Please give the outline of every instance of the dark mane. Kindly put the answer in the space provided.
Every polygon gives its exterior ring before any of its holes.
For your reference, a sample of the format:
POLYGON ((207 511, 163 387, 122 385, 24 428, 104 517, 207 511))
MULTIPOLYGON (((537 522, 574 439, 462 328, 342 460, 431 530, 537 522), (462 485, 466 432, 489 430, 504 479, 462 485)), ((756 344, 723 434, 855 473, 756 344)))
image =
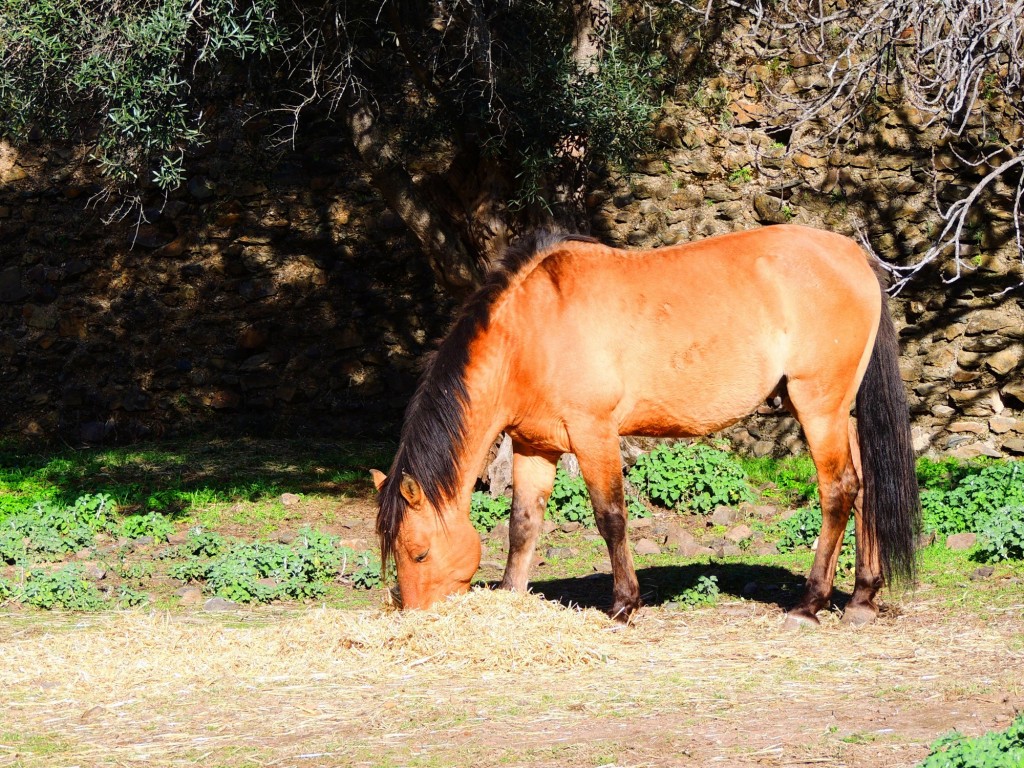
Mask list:
POLYGON ((482 285, 463 305, 453 325, 437 352, 428 363, 406 411, 398 450, 387 479, 380 490, 377 526, 384 566, 393 557, 396 538, 408 505, 399 491, 403 474, 409 474, 417 480, 430 504, 437 508, 456 494, 459 479, 457 462, 460 448, 465 438, 465 415, 469 402, 464 380, 469 361, 469 345, 489 324, 494 303, 508 288, 513 278, 534 261, 536 254, 566 241, 598 242, 594 238, 550 232, 540 232, 523 238, 505 253, 499 265, 487 275, 482 285))

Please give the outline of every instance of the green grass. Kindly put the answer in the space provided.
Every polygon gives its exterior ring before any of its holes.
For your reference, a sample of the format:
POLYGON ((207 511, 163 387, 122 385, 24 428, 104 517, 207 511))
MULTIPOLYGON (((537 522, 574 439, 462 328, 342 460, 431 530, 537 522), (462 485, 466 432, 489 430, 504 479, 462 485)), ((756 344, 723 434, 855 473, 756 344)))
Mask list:
POLYGON ((68 741, 54 735, 26 734, 15 732, 2 732, 0 736, 0 745, 7 747, 13 747, 17 752, 26 753, 34 757, 42 757, 60 754, 71 750, 72 746, 68 741))
MULTIPOLYGON (((43 499, 68 504, 85 493, 108 493, 124 513, 156 511, 173 516, 218 504, 265 501, 286 492, 337 495, 367 493, 372 487, 366 474, 369 468, 389 465, 394 446, 388 443, 349 441, 316 444, 305 441, 190 441, 157 446, 138 446, 103 449, 42 451, 20 448, 11 444, 0 445, 0 520, 43 499)), ((284 516, 280 510, 267 515, 284 516)))
MULTIPOLYGON (((108 523, 101 521, 90 530, 108 535, 108 544, 84 542, 70 549, 41 548, 55 537, 13 553, 20 567, 37 568, 44 559, 69 561, 79 548, 96 546, 96 560, 130 590, 143 591, 164 580, 175 557, 112 547, 118 538, 158 533, 158 541, 172 531, 196 527, 228 536, 274 541, 274 531, 331 525, 347 512, 336 500, 345 498, 364 504, 375 496, 366 470, 388 466, 394 446, 384 443, 241 440, 204 442, 186 441, 158 445, 86 450, 38 451, 0 443, 0 522, 12 522, 38 502, 47 502, 49 509, 67 509, 82 493, 109 493, 118 506, 108 523), (283 491, 299 495, 302 504, 287 507, 279 499, 283 491)), ((782 602, 799 591, 813 558, 807 539, 783 554, 758 556, 748 552, 736 557, 684 559, 672 552, 635 558, 642 591, 649 604, 690 602, 702 580, 714 576, 722 600, 749 599, 782 602)), ((967 608, 980 615, 994 615, 1020 602, 1013 580, 1024 578, 1024 562, 999 562, 992 577, 971 579, 980 564, 972 553, 952 552, 937 544, 922 551, 919 566, 922 583, 916 594, 944 609, 967 608)), ((600 586, 604 596, 609 576, 595 573, 595 566, 608 558, 605 543, 589 529, 567 534, 558 531, 541 537, 537 557, 547 560, 532 576, 538 590, 573 595, 577 581, 600 586), (566 556, 546 559, 549 546, 574 550, 566 556)), ((783 459, 742 459, 741 465, 757 495, 753 501, 786 509, 807 506, 816 496, 814 465, 807 456, 783 459)), ((985 464, 922 460, 918 470, 924 487, 950 491, 985 464)), ((346 607, 379 604, 380 594, 324 581, 319 601, 346 607)), ((706 540, 724 534, 728 527, 703 525, 691 514, 676 518, 706 540)), ((771 542, 779 537, 777 519, 747 521, 771 542)), ((150 605, 173 607, 178 603, 156 588, 150 605)), ((504 553, 490 542, 483 559, 503 563, 504 553)), ((853 575, 844 571, 837 579, 837 589, 850 593, 853 575)), ((478 582, 496 578, 492 568, 478 582)), ((20 547, 22 534, 9 539, 20 547)))
POLYGON ((817 498, 816 469, 809 455, 777 459, 766 457, 741 457, 740 462, 749 479, 752 486, 759 491, 763 501, 774 504, 798 506, 817 498))

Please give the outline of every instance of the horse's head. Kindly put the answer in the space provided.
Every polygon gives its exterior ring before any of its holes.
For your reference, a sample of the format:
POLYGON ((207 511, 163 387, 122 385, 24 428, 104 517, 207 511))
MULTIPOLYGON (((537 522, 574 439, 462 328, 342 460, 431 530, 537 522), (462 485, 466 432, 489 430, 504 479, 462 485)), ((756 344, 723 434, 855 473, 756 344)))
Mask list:
POLYGON ((374 482, 382 497, 382 514, 399 521, 394 528, 378 523, 384 561, 392 556, 396 566, 401 608, 424 609, 448 595, 466 592, 479 566, 481 555, 480 537, 469 520, 468 510, 460 510, 454 505, 437 507, 430 502, 416 479, 407 474, 390 479, 378 470, 371 470, 374 482), (395 510, 384 510, 385 499, 390 496, 394 503, 406 505, 399 516, 394 516, 395 510), (398 496, 384 492, 385 483, 398 482, 398 496))

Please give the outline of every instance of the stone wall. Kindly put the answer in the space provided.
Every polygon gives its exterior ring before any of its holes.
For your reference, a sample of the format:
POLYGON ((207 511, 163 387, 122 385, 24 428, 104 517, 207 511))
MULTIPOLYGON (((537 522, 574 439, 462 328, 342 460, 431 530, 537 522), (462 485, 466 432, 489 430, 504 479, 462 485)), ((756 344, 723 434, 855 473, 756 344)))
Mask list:
POLYGON ((438 291, 399 220, 387 210, 357 172, 341 141, 315 135, 292 152, 260 158, 259 143, 242 135, 225 138, 193 162, 187 187, 146 209, 146 224, 130 217, 106 224, 89 175, 94 172, 80 153, 39 145, 19 153, 0 143, 0 436, 61 438, 73 443, 191 434, 361 435, 393 434, 416 378, 420 358, 446 327, 452 303, 438 291))
MULTIPOLYGON (((228 131, 190 162, 188 185, 165 201, 150 192, 143 224, 129 217, 111 223, 82 151, 39 145, 19 151, 0 145, 0 436, 55 438, 81 442, 201 433, 360 435, 394 432, 415 381, 417 363, 444 329, 454 305, 437 291, 402 224, 355 169, 355 161, 328 124, 305 130, 296 149, 269 156, 249 125, 228 131)), ((959 194, 967 171, 914 111, 878 104, 870 131, 842 150, 798 151, 761 97, 767 84, 780 93, 817 87, 813 65, 795 51, 784 67, 768 67, 740 51, 696 96, 667 105, 656 130, 665 148, 627 172, 594 181, 587 199, 594 233, 607 243, 632 247, 659 246, 786 220, 866 236, 875 251, 889 261, 906 264, 926 250, 940 221, 932 202, 959 194), (931 186, 932 153, 940 169, 938 190, 931 186)), ((980 207, 968 249, 972 270, 948 285, 939 271, 924 274, 891 303, 905 347, 901 365, 910 395, 917 449, 961 455, 1024 455, 1024 317, 1009 195, 997 185, 980 207)), ((792 418, 765 410, 728 434, 753 453, 802 449, 792 418)))

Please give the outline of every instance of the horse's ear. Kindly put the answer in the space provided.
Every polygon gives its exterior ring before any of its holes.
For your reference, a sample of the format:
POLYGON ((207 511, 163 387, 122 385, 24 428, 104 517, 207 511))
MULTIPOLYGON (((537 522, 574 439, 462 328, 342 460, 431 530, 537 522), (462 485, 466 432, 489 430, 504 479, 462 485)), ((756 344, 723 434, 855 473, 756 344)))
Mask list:
POLYGON ((370 469, 370 474, 377 491, 380 491, 387 478, 384 473, 376 469, 370 469))
POLYGON ((403 473, 400 487, 400 491, 402 495, 411 506, 418 506, 422 503, 424 496, 421 486, 410 474, 403 473))

